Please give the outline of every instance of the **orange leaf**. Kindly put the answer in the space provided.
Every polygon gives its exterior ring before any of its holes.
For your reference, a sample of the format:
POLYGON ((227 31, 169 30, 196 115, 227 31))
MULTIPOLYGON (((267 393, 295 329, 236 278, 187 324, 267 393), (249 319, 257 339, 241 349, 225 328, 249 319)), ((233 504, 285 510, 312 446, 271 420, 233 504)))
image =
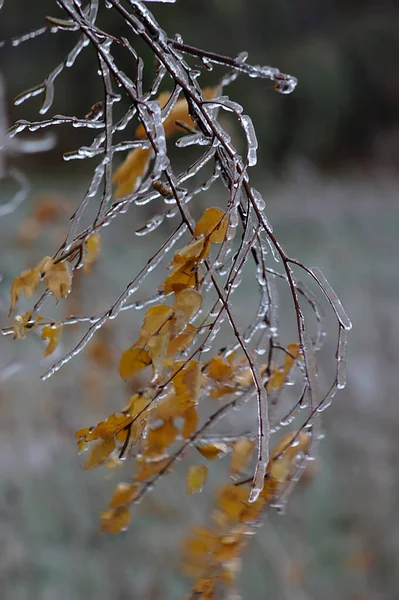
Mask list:
POLYGON ((151 156, 151 148, 143 148, 139 147, 129 152, 124 162, 116 171, 113 176, 113 183, 117 184, 115 192, 115 198, 120 198, 134 192, 139 185, 147 169, 151 156))
POLYGON ((179 432, 171 419, 164 422, 164 423, 157 427, 149 430, 146 440, 146 448, 145 453, 146 457, 151 456, 156 456, 164 454, 165 449, 171 445, 175 440, 179 432))
POLYGON ((92 469, 97 467, 104 463, 109 456, 114 450, 116 445, 114 438, 107 438, 101 440, 94 445, 91 450, 89 456, 87 460, 82 467, 85 469, 92 469))
POLYGON ((52 323, 54 324, 44 326, 41 335, 41 339, 45 340, 49 340, 46 348, 43 354, 43 358, 48 356, 54 352, 60 341, 62 333, 62 325, 58 323, 52 323))
POLYGON ((205 465, 201 465, 195 466, 195 465, 190 467, 187 477, 187 493, 192 494, 196 493, 201 492, 206 482, 207 478, 208 470, 205 465))
POLYGON ((224 515, 235 522, 242 522, 255 521, 260 515, 265 501, 260 497, 254 502, 250 503, 248 499, 249 497, 249 491, 247 487, 241 486, 236 486, 231 484, 227 484, 220 489, 217 498, 217 505, 224 515))
POLYGON ((114 534, 127 529, 131 521, 131 513, 127 507, 122 506, 105 511, 101 515, 101 522, 100 529, 101 533, 105 533, 114 534))
POLYGON ((53 293, 58 302, 63 297, 65 297, 70 293, 72 278, 69 263, 65 262, 54 264, 53 260, 49 259, 45 264, 43 268, 46 283, 51 293, 53 293))
POLYGON ((129 426, 132 421, 132 416, 121 413, 113 413, 106 419, 98 424, 90 433, 91 439, 96 439, 92 436, 97 436, 105 439, 116 436, 117 434, 128 426, 129 426))
POLYGON ((137 372, 150 365, 151 363, 151 358, 147 350, 143 348, 133 346, 128 349, 122 353, 119 368, 119 373, 123 379, 127 379, 133 376, 137 372))
POLYGON ((223 211, 218 208, 212 207, 206 209, 204 213, 197 223, 195 229, 194 233, 196 237, 203 235, 209 237, 209 241, 213 243, 222 243, 225 239, 228 226, 228 219, 223 211))
POLYGON ((90 272, 92 266, 96 261, 98 257, 100 251, 101 245, 101 238, 100 234, 96 233, 89 236, 85 241, 85 250, 83 262, 83 272, 87 274, 90 272))
POLYGON ((136 495, 139 488, 139 484, 130 484, 122 482, 117 485, 110 502, 109 507, 114 509, 132 503, 136 495))
POLYGON ((166 355, 170 340, 170 331, 166 331, 166 332, 155 335, 149 339, 147 343, 148 349, 149 354, 151 358, 153 369, 153 380, 161 377, 163 373, 164 369, 164 363, 166 355))
POLYGON ((306 452, 309 446, 309 435, 302 431, 297 435, 294 433, 287 433, 274 448, 272 454, 267 470, 270 477, 274 479, 280 484, 286 483, 289 479, 295 466, 295 461, 299 453, 306 452))

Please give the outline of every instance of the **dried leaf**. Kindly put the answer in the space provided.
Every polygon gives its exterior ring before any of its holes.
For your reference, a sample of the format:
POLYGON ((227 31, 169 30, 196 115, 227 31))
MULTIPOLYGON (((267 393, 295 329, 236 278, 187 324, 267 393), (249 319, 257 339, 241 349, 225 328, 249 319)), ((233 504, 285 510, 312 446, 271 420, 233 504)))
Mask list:
POLYGON ((131 520, 131 515, 130 510, 126 507, 122 506, 105 511, 101 515, 101 520, 100 529, 101 533, 115 534, 122 531, 126 530, 130 524, 131 520))
POLYGON ((195 229, 194 233, 196 237, 203 235, 208 236, 210 243, 222 243, 225 239, 228 226, 228 219, 225 213, 219 208, 212 207, 206 209, 204 213, 197 223, 195 229))
POLYGON ((302 430, 298 435, 291 433, 286 434, 274 448, 272 454, 267 470, 269 477, 273 479, 280 484, 286 483, 289 479, 295 466, 295 462, 299 454, 307 451, 310 442, 309 435, 302 430))
POLYGON ((242 473, 247 466, 250 460, 255 448, 255 443, 251 440, 245 439, 241 439, 234 442, 233 447, 231 459, 231 474, 233 478, 242 473))
POLYGON ((93 436, 101 437, 103 439, 111 438, 115 436, 131 424, 132 420, 131 416, 121 413, 112 413, 108 418, 101 422, 97 424, 95 428, 90 431, 90 436, 86 439, 97 439, 93 436))
POLYGON ((133 376, 137 372, 143 369, 151 364, 151 357, 146 349, 139 347, 133 346, 128 349, 122 353, 119 368, 119 373, 123 379, 127 379, 133 376))
POLYGON ((114 438, 107 438, 99 440, 91 449, 90 454, 87 460, 82 467, 85 469, 92 469, 97 467, 104 463, 109 456, 114 450, 116 445, 114 438))
POLYGON ((171 419, 169 419, 157 427, 149 430, 146 441, 145 457, 164 455, 165 451, 175 440, 179 432, 171 419))
POLYGON ((164 369, 164 363, 171 336, 170 331, 166 331, 150 338, 147 343, 148 351, 151 358, 153 369, 153 380, 158 379, 162 376, 164 369))
POLYGON ((132 503, 136 495, 139 488, 139 484, 130 484, 122 482, 117 485, 108 507, 115 509, 131 503, 132 503))
POLYGON ((83 263, 83 272, 87 274, 90 272, 92 266, 96 261, 98 257, 101 247, 101 238, 100 234, 96 233, 88 237, 85 241, 85 249, 83 263))
POLYGON ((151 156, 151 148, 144 148, 138 147, 130 152, 122 165, 118 168, 113 177, 113 183, 117 184, 115 192, 115 198, 120 198, 132 193, 137 189, 146 172, 151 156))
POLYGON ((42 330, 41 337, 42 340, 48 340, 48 344, 43 354, 43 358, 48 356, 54 352, 58 345, 60 341, 62 334, 62 325, 58 323, 54 323, 50 325, 45 325, 42 330))
POLYGON ((194 465, 190 467, 187 477, 187 493, 192 494, 201 492, 206 482, 207 478, 208 470, 205 465, 194 465))
POLYGON ((236 486, 231 484, 227 484, 221 488, 217 496, 217 506, 226 517, 238 523, 254 521, 259 517, 265 504, 263 498, 259 497, 255 502, 250 503, 248 499, 249 497, 249 491, 247 487, 241 486, 236 486))
POLYGON ((46 283, 51 293, 53 293, 58 302, 62 297, 66 297, 69 293, 71 288, 72 278, 69 262, 62 262, 54 264, 53 260, 49 259, 45 264, 43 268, 46 283))

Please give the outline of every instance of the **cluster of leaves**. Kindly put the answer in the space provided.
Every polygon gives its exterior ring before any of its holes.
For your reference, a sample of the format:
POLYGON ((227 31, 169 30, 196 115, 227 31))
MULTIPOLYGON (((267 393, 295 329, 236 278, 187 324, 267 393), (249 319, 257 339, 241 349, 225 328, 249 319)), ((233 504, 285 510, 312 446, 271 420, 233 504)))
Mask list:
POLYGON ((140 502, 162 476, 167 475, 189 450, 207 463, 190 465, 185 483, 188 495, 200 492, 207 482, 209 461, 231 454, 230 481, 218 491, 209 529, 196 529, 184 545, 186 570, 195 577, 193 593, 204 600, 214 599, 217 585, 233 586, 241 554, 268 506, 283 503, 315 450, 320 433, 320 413, 329 405, 337 389, 345 386, 346 332, 352 327, 338 299, 321 273, 287 256, 272 230, 261 194, 250 185, 249 169, 257 163, 257 138, 249 115, 221 91, 241 73, 271 80, 276 91, 289 94, 295 87, 296 79, 273 68, 248 65, 244 53, 233 59, 188 46, 179 38, 169 39, 142 2, 130 0, 128 10, 120 0, 107 0, 107 4, 149 48, 156 60, 156 72, 150 88, 144 92, 144 64, 127 38, 101 29, 96 18, 103 8, 98 0, 57 0, 64 18, 47 17, 47 30, 80 34, 69 56, 37 86, 16 98, 19 104, 43 92, 42 115, 52 106, 55 80, 90 43, 97 58, 105 101, 94 104, 85 117, 58 115, 43 121, 18 121, 10 132, 10 140, 20 133, 66 124, 100 131, 90 144, 66 155, 66 160, 100 158, 86 193, 73 216, 67 238, 57 253, 20 274, 12 283, 10 314, 23 293, 29 301, 44 281, 46 288, 30 312, 15 316, 15 324, 2 332, 23 340, 29 331, 38 330, 47 345, 43 356, 54 353, 65 326, 90 324, 77 346, 52 365, 42 378, 46 380, 83 351, 99 330, 125 310, 147 308, 136 341, 120 356, 119 373, 131 386, 139 372, 142 383, 121 411, 112 413, 93 427, 84 427, 75 433, 80 453, 87 450, 83 468, 114 467, 129 457, 133 470, 129 480, 118 484, 106 510, 101 514, 101 530, 112 534, 126 529, 131 521, 131 504, 140 502), (154 232, 166 218, 178 220, 177 227, 104 314, 52 320, 39 315, 46 299, 53 297, 57 304, 70 293, 77 269, 89 273, 100 252, 100 231, 125 214, 128 209, 156 200, 161 208, 136 234, 140 236, 154 232), (322 309, 313 292, 297 280, 295 269, 305 273, 333 308, 338 324, 335 380, 325 394, 319 390, 316 354, 323 340, 322 309), (258 307, 245 330, 236 319, 233 297, 249 260, 256 266, 252 290, 260 295, 258 307), (257 419, 251 432, 209 433, 227 414, 251 402, 257 405, 257 419), (293 303, 296 327, 289 345, 280 342, 278 282, 288 287, 293 303), (219 179, 228 196, 222 208, 208 207, 198 219, 193 219, 188 205, 196 195, 203 194, 219 179), (145 301, 130 301, 144 280, 173 249, 168 271, 153 297, 145 301), (165 140, 180 132, 177 148, 199 147, 197 158, 178 174, 173 166, 165 140), (217 115, 221 110, 230 112, 239 123, 247 148, 243 159, 217 115), (219 65, 229 70, 214 88, 199 85, 198 59, 206 72, 219 65), (118 68, 111 46, 128 53, 135 66, 135 79, 118 68), (296 426, 269 452, 270 436, 293 422, 296 426), (78 229, 87 209, 97 196, 96 216, 90 226, 78 229), (316 326, 311 336, 302 304, 309 307, 316 326), (166 75, 174 84, 172 92, 158 91, 166 75), (128 111, 116 116, 122 95, 130 101, 128 111), (130 150, 124 162, 114 170, 115 154, 130 150), (229 331, 229 344, 218 342, 223 324, 229 331), (290 395, 284 392, 296 377, 300 391, 290 395), (126 130, 134 133, 119 143, 115 135, 126 130), (184 234, 189 237, 185 245, 174 248, 184 234), (280 263, 281 271, 272 268, 275 260, 280 263), (194 66, 185 60, 184 55, 194 60, 194 66), (211 164, 212 174, 203 175, 211 164))

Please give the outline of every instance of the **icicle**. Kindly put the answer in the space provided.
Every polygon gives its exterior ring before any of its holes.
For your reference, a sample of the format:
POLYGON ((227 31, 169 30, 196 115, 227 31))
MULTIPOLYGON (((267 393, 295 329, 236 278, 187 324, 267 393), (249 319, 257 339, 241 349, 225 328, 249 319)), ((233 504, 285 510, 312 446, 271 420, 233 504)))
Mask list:
POLYGON ((348 331, 352 329, 352 324, 347 315, 343 307, 341 302, 331 286, 328 281, 320 270, 316 268, 310 270, 312 275, 318 283, 322 290, 324 294, 330 303, 336 315, 338 320, 343 328, 348 331))

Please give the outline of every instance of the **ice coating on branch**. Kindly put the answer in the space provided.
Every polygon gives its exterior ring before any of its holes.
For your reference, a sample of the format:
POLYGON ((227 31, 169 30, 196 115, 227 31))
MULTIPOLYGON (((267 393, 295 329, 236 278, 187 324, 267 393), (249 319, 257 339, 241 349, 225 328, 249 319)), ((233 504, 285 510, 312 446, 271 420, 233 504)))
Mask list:
POLYGON ((344 329, 348 331, 352 329, 352 324, 343 307, 341 302, 331 286, 328 281, 323 274, 318 268, 314 268, 310 270, 314 277, 319 284, 324 293, 326 297, 330 303, 341 325, 344 329))
POLYGON ((346 386, 346 363, 347 341, 347 336, 348 338, 347 330, 340 326, 339 334, 339 338, 337 352, 337 388, 342 389, 346 386))
POLYGON ((255 166, 257 162, 257 154, 258 142, 253 123, 251 118, 247 115, 242 115, 241 120, 242 124, 247 140, 248 152, 247 156, 248 166, 255 166))

